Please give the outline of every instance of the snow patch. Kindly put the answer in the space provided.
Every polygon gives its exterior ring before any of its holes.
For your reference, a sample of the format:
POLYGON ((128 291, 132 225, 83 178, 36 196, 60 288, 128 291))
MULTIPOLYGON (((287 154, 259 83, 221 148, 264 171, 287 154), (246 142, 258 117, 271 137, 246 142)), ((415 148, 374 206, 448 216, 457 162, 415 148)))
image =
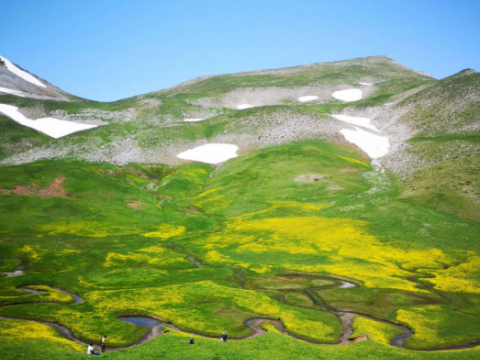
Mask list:
POLYGON ((356 285, 353 283, 348 282, 344 281, 342 281, 342 284, 338 287, 341 288, 354 288, 356 285))
POLYGON ((370 124, 371 122, 370 118, 354 117, 343 115, 330 115, 334 118, 341 121, 349 123, 355 125, 360 126, 376 131, 376 132, 380 132, 375 126, 370 124))
POLYGON ((318 99, 318 96, 314 96, 310 95, 311 96, 302 96, 298 98, 298 101, 302 102, 306 102, 316 100, 318 99))
POLYGON ((230 144, 217 144, 208 144, 197 147, 178 154, 175 156, 181 159, 194 161, 206 163, 211 164, 218 164, 238 156, 237 151, 239 149, 238 146, 230 144))
POLYGON ((7 59, 3 57, 0 57, 0 59, 4 61, 8 70, 16 75, 33 84, 37 86, 43 87, 47 87, 40 81, 32 75, 20 69, 12 63, 7 59))
POLYGON ((356 145, 365 152, 373 159, 378 158, 387 154, 389 147, 389 141, 387 137, 373 134, 355 127, 356 130, 342 129, 341 132, 344 136, 347 141, 356 145))
POLYGON ((366 86, 372 86, 372 83, 368 83, 360 82, 358 84, 366 86))
POLYGON ((91 125, 83 124, 51 118, 42 118, 35 120, 29 119, 19 112, 17 107, 9 105, 0 104, 0 112, 6 115, 18 123, 27 127, 29 127, 43 133, 56 139, 73 133, 97 127, 99 125, 91 125))
POLYGON ((0 92, 2 92, 18 96, 22 97, 26 97, 25 96, 23 93, 23 92, 15 90, 2 87, 0 87, 0 92))
POLYGON ((205 120, 205 118, 191 118, 187 119, 184 119, 185 122, 197 122, 205 120))
POLYGON ((241 105, 237 105, 236 108, 239 110, 247 109, 249 108, 253 108, 253 106, 249 104, 239 104, 241 105))
POLYGON ((362 97, 362 91, 358 89, 349 89, 345 90, 336 91, 331 95, 335 98, 341 100, 345 102, 350 102, 360 100, 362 97))

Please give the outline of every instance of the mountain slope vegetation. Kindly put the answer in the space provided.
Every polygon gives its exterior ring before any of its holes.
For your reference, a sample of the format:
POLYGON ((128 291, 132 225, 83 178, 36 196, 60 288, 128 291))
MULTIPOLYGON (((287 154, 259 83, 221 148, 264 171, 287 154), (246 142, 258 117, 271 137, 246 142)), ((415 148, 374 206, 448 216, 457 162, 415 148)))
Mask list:
POLYGON ((5 274, 0 280, 0 349, 7 357, 72 358, 84 356, 84 344, 109 336, 107 358, 295 358, 359 358, 469 358, 478 356, 480 303, 480 206, 478 197, 480 86, 478 73, 469 69, 440 81, 419 73, 383 56, 287 68, 199 78, 168 89, 106 104, 83 99, 58 91, 58 97, 40 98, 40 90, 10 86, 24 83, 0 63, 0 86, 23 93, 0 93, 0 106, 14 106, 27 119, 51 118, 99 126, 55 139, 0 114, 0 271, 5 274), (238 157, 219 163, 185 161, 176 156, 181 152, 214 142, 238 145, 238 157), (119 320, 126 316, 163 320, 154 329, 119 320), (386 155, 370 157, 366 149, 379 139, 388 139, 386 155), (361 90, 360 99, 344 100, 333 93, 354 90, 361 90), (237 341, 221 343, 217 339, 224 330, 237 341), (347 134, 358 134, 372 140, 354 142, 347 134), (185 346, 192 335, 196 346, 185 346))

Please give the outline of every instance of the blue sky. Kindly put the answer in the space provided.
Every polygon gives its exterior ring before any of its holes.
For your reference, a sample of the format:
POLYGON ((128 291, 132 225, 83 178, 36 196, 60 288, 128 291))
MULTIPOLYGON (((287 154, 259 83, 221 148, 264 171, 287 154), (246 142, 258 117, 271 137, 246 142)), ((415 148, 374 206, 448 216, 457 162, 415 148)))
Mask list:
POLYGON ((0 54, 17 64, 68 92, 93 100, 110 101, 171 87, 179 83, 199 76, 275 68, 377 55, 386 55, 416 70, 426 71, 438 78, 446 77, 466 68, 480 69, 480 0, 470 0, 403 0, 362 1, 344 0, 327 1, 315 0, 250 0, 234 1, 184 0, 180 1, 144 0, 127 1, 121 0, 36 0, 0 0, 2 15, 0 30, 0 54))

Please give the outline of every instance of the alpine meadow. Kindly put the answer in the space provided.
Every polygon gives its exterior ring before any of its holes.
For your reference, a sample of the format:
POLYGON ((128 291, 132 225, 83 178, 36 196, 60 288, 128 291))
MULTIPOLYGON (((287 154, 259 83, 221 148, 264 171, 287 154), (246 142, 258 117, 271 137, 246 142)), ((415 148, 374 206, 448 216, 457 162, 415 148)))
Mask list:
POLYGON ((90 342, 100 352, 99 339, 107 335, 105 358, 110 359, 468 359, 480 357, 480 74, 470 68, 440 80, 409 68, 384 55, 294 67, 197 78, 168 89, 107 103, 88 100, 69 94, 0 56, 0 310, 0 351, 2 359, 83 359, 90 342), (224 330, 228 336, 227 343, 218 341, 224 330))

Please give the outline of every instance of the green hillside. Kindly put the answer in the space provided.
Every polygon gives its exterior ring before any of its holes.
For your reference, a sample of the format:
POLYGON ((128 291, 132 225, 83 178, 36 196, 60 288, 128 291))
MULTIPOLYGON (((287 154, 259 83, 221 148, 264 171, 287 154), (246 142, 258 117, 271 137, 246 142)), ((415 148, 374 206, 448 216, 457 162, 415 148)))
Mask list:
POLYGON ((0 343, 0 351, 6 358, 84 358, 87 344, 108 334, 108 358, 257 359, 330 358, 474 358, 479 356, 480 332, 480 203, 478 198, 480 77, 470 69, 440 81, 420 74, 384 56, 288 68, 200 78, 166 90, 105 104, 69 96, 67 100, 0 95, 0 104, 17 106, 28 119, 48 117, 100 126, 55 139, 0 115, 0 273, 0 343), (217 164, 180 160, 176 154, 209 143, 237 144, 239 157, 217 164), (345 137, 345 131, 359 129, 388 138, 390 146, 386 155, 374 159, 345 137), (125 316, 144 317, 164 321, 153 329, 118 320, 125 316), (362 98, 351 102, 335 99, 331 93, 354 88, 362 90, 362 98), (353 125, 330 116, 339 115, 370 119, 373 125, 353 125), (224 330, 233 341, 222 343, 218 339, 224 330), (298 97, 316 95, 313 101, 301 102, 298 97), (191 335, 196 345, 186 346, 191 335), (195 123, 183 119, 204 118, 195 123), (241 104, 253 107, 239 111, 241 104))

